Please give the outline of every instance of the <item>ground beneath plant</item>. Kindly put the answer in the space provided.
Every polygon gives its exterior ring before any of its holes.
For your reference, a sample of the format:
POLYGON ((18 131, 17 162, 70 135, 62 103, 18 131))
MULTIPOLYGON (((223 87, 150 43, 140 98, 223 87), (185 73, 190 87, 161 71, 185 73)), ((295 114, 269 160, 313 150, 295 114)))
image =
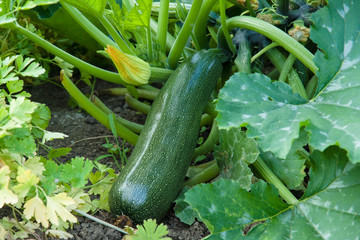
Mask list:
MULTIPOLYGON (((76 156, 84 157, 93 160, 108 153, 107 149, 102 145, 108 141, 115 142, 110 130, 107 129, 88 114, 77 107, 69 107, 69 94, 61 87, 48 83, 38 86, 32 87, 29 91, 32 95, 32 100, 37 102, 44 103, 51 109, 52 117, 47 130, 65 133, 69 136, 62 140, 55 140, 48 143, 52 148, 71 147, 72 151, 62 160, 66 161, 76 156)), ((83 217, 79 216, 78 223, 68 232, 75 236, 71 239, 82 240, 90 240, 94 239, 99 240, 104 240, 121 239, 123 234, 113 229, 83 217)), ((197 222, 190 226, 183 223, 170 212, 163 222, 168 228, 169 232, 168 236, 175 240, 194 240, 201 239, 209 234, 208 230, 203 223, 197 222)), ((129 120, 140 123, 144 123, 146 116, 133 110, 125 103, 123 96, 99 96, 102 101, 117 114, 129 120)), ((100 211, 95 214, 96 217, 108 222, 114 224, 117 218, 108 212, 100 211)), ((101 81, 95 85, 95 93, 103 89, 116 86, 106 82, 101 81)), ((99 161, 104 164, 112 164, 114 161, 112 157, 108 157, 99 161)), ((81 90, 85 93, 90 93, 90 88, 82 83, 81 90)), ((125 146, 131 147, 129 144, 125 146)))

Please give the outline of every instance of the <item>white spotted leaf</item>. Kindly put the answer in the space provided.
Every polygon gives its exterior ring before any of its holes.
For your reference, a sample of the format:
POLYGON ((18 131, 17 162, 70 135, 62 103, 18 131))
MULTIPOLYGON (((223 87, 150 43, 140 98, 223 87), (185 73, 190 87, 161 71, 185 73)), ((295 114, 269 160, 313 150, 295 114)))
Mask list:
POLYGON ((244 132, 239 128, 232 128, 228 130, 221 129, 219 135, 219 145, 214 147, 214 156, 220 169, 220 176, 224 178, 230 179, 235 181, 243 188, 250 191, 250 186, 252 182, 252 177, 253 175, 250 168, 249 169, 248 164, 254 163, 259 154, 258 146, 254 139, 248 139, 245 132, 244 132))
POLYGON ((360 219, 359 215, 360 209, 360 202, 353 199, 360 199, 360 179, 358 175, 360 167, 349 162, 345 151, 334 146, 327 148, 324 152, 316 151, 311 155, 312 165, 309 175, 310 179, 308 189, 302 198, 295 205, 287 205, 279 198, 276 189, 261 181, 253 185, 251 191, 247 192, 239 187, 234 181, 223 179, 210 184, 204 184, 196 186, 185 194, 185 201, 189 203, 191 207, 197 211, 200 219, 206 224, 211 233, 206 239, 217 240, 229 240, 254 239, 259 240, 272 239, 295 240, 301 239, 324 240, 333 240, 344 239, 355 240, 360 234, 360 219), (255 222, 259 222, 247 234, 243 236, 243 229, 248 225, 255 222))
POLYGON ((299 137, 299 129, 304 126, 310 137, 309 144, 316 149, 322 151, 333 144, 347 150, 350 161, 354 163, 360 162, 360 93, 360 22, 357 16, 360 5, 360 1, 348 0, 331 0, 326 7, 313 14, 313 24, 311 32, 311 37, 320 49, 315 55, 314 62, 319 68, 318 74, 319 82, 317 92, 314 98, 308 101, 293 93, 287 84, 280 82, 273 82, 266 76, 259 74, 253 74, 237 73, 232 76, 220 92, 216 109, 219 113, 217 118, 220 128, 227 128, 244 126, 248 128, 248 137, 258 138, 259 146, 265 151, 270 151, 280 158, 285 158, 289 152, 293 140, 299 137))

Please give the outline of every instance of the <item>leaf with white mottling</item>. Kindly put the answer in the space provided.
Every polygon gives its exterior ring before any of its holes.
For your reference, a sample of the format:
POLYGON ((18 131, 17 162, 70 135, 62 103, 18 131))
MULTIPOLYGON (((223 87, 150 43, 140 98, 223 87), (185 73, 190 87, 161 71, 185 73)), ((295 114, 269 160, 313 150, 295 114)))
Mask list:
POLYGON ((196 186, 192 189, 185 193, 185 200, 193 209, 197 211, 200 218, 206 225, 212 234, 222 233, 230 230, 239 229, 250 223, 255 219, 263 219, 276 214, 284 210, 288 207, 278 196, 278 192, 276 188, 271 185, 269 185, 263 181, 253 184, 250 192, 241 188, 237 182, 226 179, 221 179, 210 184, 201 184, 196 186))
POLYGON ((230 179, 236 181, 241 187, 245 189, 250 190, 250 186, 252 182, 252 177, 253 175, 248 165, 252 163, 258 158, 259 152, 257 144, 254 139, 248 139, 245 132, 241 131, 241 128, 232 128, 228 130, 222 129, 219 134, 219 146, 216 145, 214 155, 220 169, 220 175, 224 178, 230 179))
POLYGON ((310 157, 312 161, 312 167, 309 173, 309 185, 306 193, 298 202, 292 206, 281 204, 281 200, 275 190, 270 191, 270 187, 263 183, 257 183, 250 193, 241 189, 232 182, 227 180, 223 180, 210 184, 198 185, 188 192, 185 199, 198 213, 200 217, 210 230, 211 234, 207 239, 220 240, 254 239, 259 240, 272 239, 295 240, 301 239, 324 240, 335 240, 344 239, 355 240, 360 234, 360 201, 355 200, 360 198, 360 180, 359 176, 360 166, 349 162, 346 156, 346 152, 334 146, 328 148, 323 152, 316 151, 310 157), (264 221, 253 228, 245 235, 241 235, 241 230, 250 223, 264 221))
POLYGON ((292 141, 298 137, 300 127, 304 126, 310 134, 309 144, 321 151, 332 145, 338 145, 342 148, 347 150, 351 163, 360 162, 360 130, 359 126, 360 114, 360 83, 359 79, 360 73, 360 41, 359 37, 360 25, 357 15, 360 8, 360 1, 343 0, 339 1, 333 0, 325 7, 314 14, 312 29, 313 40, 317 43, 322 52, 318 51, 314 60, 319 67, 319 88, 315 97, 308 101, 293 93, 287 84, 278 82, 272 83, 268 77, 258 74, 235 73, 220 92, 217 107, 219 128, 226 128, 244 126, 248 128, 248 137, 257 138, 260 146, 264 151, 270 151, 280 158, 285 158, 290 150, 292 141))
POLYGON ((304 151, 303 147, 307 144, 308 138, 307 132, 301 129, 299 138, 295 139, 292 144, 292 146, 286 158, 282 159, 277 158, 270 152, 261 153, 260 156, 269 167, 282 182, 290 189, 294 189, 300 185, 303 181, 306 174, 304 170, 305 166, 306 155, 302 154, 302 150, 304 151))

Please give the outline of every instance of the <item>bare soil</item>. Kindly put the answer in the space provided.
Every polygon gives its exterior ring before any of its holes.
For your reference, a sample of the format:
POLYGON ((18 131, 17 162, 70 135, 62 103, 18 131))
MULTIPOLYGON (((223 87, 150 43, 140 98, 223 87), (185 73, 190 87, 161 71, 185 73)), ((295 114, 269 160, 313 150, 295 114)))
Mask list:
MULTIPOLYGON (((77 107, 70 107, 68 103, 70 98, 67 92, 62 88, 49 83, 33 87, 28 91, 32 94, 32 100, 37 102, 44 103, 51 109, 52 117, 47 130, 65 133, 69 136, 62 140, 55 140, 48 143, 52 148, 71 147, 72 151, 65 157, 61 160, 66 161, 76 156, 84 157, 93 160, 108 153, 106 148, 102 146, 108 140, 114 142, 111 132, 98 122, 91 116, 77 107)), ((100 224, 84 217, 79 216, 78 221, 69 232, 73 235, 75 240, 96 240, 103 240, 122 239, 122 234, 113 229, 100 224)), ((175 240, 196 240, 201 239, 209 234, 208 230, 202 222, 196 222, 191 226, 181 223, 171 210, 163 222, 168 228, 169 232, 168 236, 175 240)), ((140 123, 145 123, 146 116, 131 109, 127 105, 122 96, 99 96, 102 101, 117 114, 129 120, 140 123)), ((113 224, 117 220, 116 216, 104 211, 100 211, 95 214, 96 217, 113 224)), ((115 86, 107 82, 99 81, 95 87, 95 91, 115 86)), ((100 163, 112 165, 114 161, 112 157, 108 157, 101 160, 100 163)), ((85 93, 90 93, 90 88, 84 85, 80 88, 85 93)), ((125 146, 131 148, 130 144, 125 146)))

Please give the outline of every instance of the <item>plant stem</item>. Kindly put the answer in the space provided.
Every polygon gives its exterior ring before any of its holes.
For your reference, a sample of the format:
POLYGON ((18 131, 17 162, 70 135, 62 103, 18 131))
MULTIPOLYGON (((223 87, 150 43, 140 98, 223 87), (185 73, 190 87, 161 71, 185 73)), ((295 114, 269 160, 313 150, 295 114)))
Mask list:
POLYGON ((275 47, 279 46, 280 45, 276 42, 272 42, 272 43, 268 45, 262 49, 251 58, 251 63, 252 63, 258 58, 269 50, 275 47))
MULTIPOLYGON (((129 94, 131 95, 130 91, 126 88, 108 88, 110 89, 105 89, 100 92, 101 94, 118 95, 122 95, 129 94)), ((139 98, 142 98, 150 100, 154 100, 158 94, 158 92, 154 91, 147 90, 143 89, 136 89, 139 98)))
POLYGON ((160 9, 158 19, 158 30, 156 34, 157 40, 160 46, 160 50, 165 53, 166 51, 166 43, 168 24, 168 18, 169 0, 160 0, 160 9))
POLYGON ((151 106, 144 103, 134 98, 129 94, 126 93, 125 96, 125 100, 128 105, 134 109, 142 113, 147 114, 150 112, 151 106))
POLYGON ((260 157, 258 157, 256 161, 252 164, 256 169, 267 182, 273 184, 279 191, 280 196, 289 204, 293 205, 297 203, 298 201, 296 198, 286 187, 272 171, 260 157))
POLYGON ((65 61, 73 65, 79 69, 101 79, 111 82, 120 84, 127 85, 120 77, 118 73, 113 72, 102 69, 92 65, 74 56, 55 46, 49 42, 45 40, 39 36, 24 28, 16 23, 9 28, 16 31, 25 36, 36 43, 41 47, 55 55, 59 57, 65 61))
POLYGON ((124 234, 128 235, 130 233, 128 233, 124 230, 113 225, 104 221, 93 216, 81 211, 77 209, 74 210, 74 211, 79 214, 85 217, 98 223, 111 228, 116 230, 124 234))
MULTIPOLYGON (((275 66, 282 74, 284 67, 288 67, 290 66, 294 56, 291 57, 288 63, 287 62, 286 64, 287 60, 285 57, 279 50, 274 48, 275 49, 270 49, 266 54, 267 56, 275 66)), ((295 69, 293 69, 291 65, 290 68, 288 76, 289 82, 289 83, 292 88, 293 92, 300 94, 303 98, 308 99, 308 96, 300 78, 297 73, 295 69)), ((285 71, 287 71, 286 68, 285 71)))
POLYGON ((228 30, 227 28, 226 19, 226 11, 225 7, 226 3, 225 0, 220 0, 220 10, 221 24, 223 32, 224 35, 227 43, 230 49, 234 56, 236 53, 236 49, 233 43, 228 30))
POLYGON ((115 41, 119 47, 121 51, 128 54, 135 55, 134 53, 127 44, 122 37, 119 32, 117 32, 115 28, 113 26, 106 18, 104 15, 102 15, 98 17, 99 20, 109 33, 115 41))
MULTIPOLYGON (((105 70, 90 64, 68 53, 45 40, 39 36, 24 28, 16 23, 10 23, 5 26, 8 28, 16 31, 25 36, 37 44, 41 47, 53 54, 57 56, 81 70, 101 79, 106 81, 124 85, 129 85, 121 79, 119 74, 117 73, 105 70)), ((154 67, 151 67, 151 73, 150 82, 158 82, 162 81, 167 80, 172 73, 172 70, 154 67)))
POLYGON ((249 0, 246 0, 245 3, 247 8, 250 13, 250 14, 252 17, 256 17, 256 14, 253 9, 249 0))
MULTIPOLYGON (((313 54, 302 45, 293 38, 286 33, 280 29, 271 24, 259 19, 251 17, 245 16, 236 16, 238 17, 233 17, 227 20, 227 26, 229 30, 235 28, 245 28, 259 33, 267 37, 273 41, 276 42, 285 49, 292 54, 298 59, 314 73, 318 70, 318 69, 312 59, 314 58, 313 54)), ((218 35, 218 43, 220 47, 224 48, 224 34, 220 27, 218 35)))
POLYGON ((201 8, 198 14, 198 17, 195 23, 193 31, 194 35, 198 42, 199 46, 201 49, 205 49, 209 48, 207 38, 206 36, 207 24, 208 17, 211 11, 217 0, 204 0, 202 4, 201 8))
POLYGON ((211 151, 218 142, 219 136, 219 131, 216 120, 214 120, 212 126, 211 130, 209 134, 209 135, 203 144, 195 149, 194 156, 195 157, 206 154, 211 151))
POLYGON ((114 114, 115 118, 116 121, 128 128, 132 131, 136 133, 140 133, 143 127, 143 125, 127 120, 113 113, 99 98, 93 95, 91 97, 91 101, 107 115, 114 114))
POLYGON ((196 20, 203 0, 194 0, 191 8, 181 29, 179 34, 175 40, 174 44, 170 50, 168 57, 168 63, 170 68, 172 69, 176 68, 179 59, 183 51, 187 41, 193 28, 193 26, 196 20))
MULTIPOLYGON (((70 95, 77 101, 82 108, 101 123, 110 130, 111 128, 108 117, 103 111, 94 104, 83 94, 81 92, 75 85, 66 75, 63 69, 60 73, 61 82, 70 95)), ((139 136, 133 132, 119 123, 115 121, 116 132, 117 130, 118 135, 126 141, 133 145, 135 145, 139 136)))
POLYGON ((277 8, 277 12, 282 15, 284 16, 288 16, 289 14, 289 0, 277 0, 278 7, 277 8))
POLYGON ((62 6, 66 11, 83 29, 92 37, 105 48, 108 45, 117 46, 117 44, 107 36, 100 30, 91 22, 76 8, 64 2, 61 2, 62 6))
POLYGON ((309 98, 310 99, 312 99, 314 96, 316 92, 318 81, 318 79, 316 75, 313 75, 313 76, 310 80, 306 86, 306 91, 309 98))
POLYGON ((184 182, 183 186, 194 186, 197 184, 207 182, 212 179, 216 177, 219 174, 220 170, 216 162, 216 161, 213 160, 209 166, 207 167, 202 171, 190 179, 184 182))
POLYGON ((278 81, 282 82, 286 82, 287 77, 296 59, 293 54, 289 54, 288 58, 287 59, 284 64, 279 77, 278 81))
MULTIPOLYGON (((173 45, 174 45, 175 39, 168 31, 166 34, 166 50, 170 50, 173 45)), ((159 32, 159 27, 157 22, 152 18, 150 20, 150 26, 153 34, 157 34, 158 30, 159 32)))

